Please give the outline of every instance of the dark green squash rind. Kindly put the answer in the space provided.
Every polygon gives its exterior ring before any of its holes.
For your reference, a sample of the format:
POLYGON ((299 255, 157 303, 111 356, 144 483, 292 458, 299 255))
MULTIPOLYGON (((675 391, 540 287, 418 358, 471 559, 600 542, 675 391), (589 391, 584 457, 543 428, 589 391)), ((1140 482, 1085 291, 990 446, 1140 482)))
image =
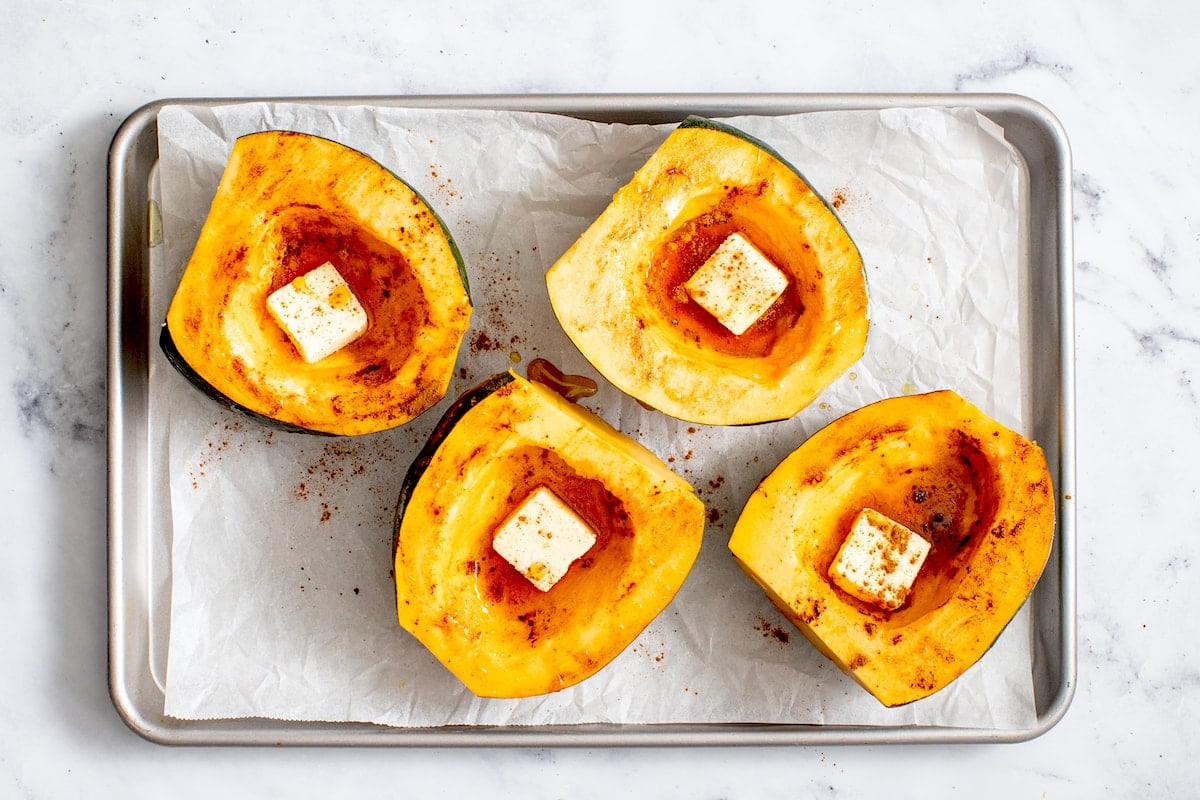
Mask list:
MULTIPOLYGON (((187 361, 179 350, 170 332, 168 323, 164 322, 160 331, 159 345, 167 360, 185 379, 203 394, 224 407, 269 428, 290 433, 298 433, 328 437, 335 437, 347 435, 302 426, 282 421, 253 410, 232 399, 206 381, 187 361)), ((327 137, 282 129, 272 129, 244 135, 238 140, 263 133, 275 133, 297 135, 326 142, 339 148, 352 151, 372 163, 409 191, 432 216, 453 257, 458 275, 465 293, 468 307, 473 307, 466 267, 462 254, 446 223, 424 196, 414 187, 395 172, 364 152, 327 137)))
MULTIPOLYGON (((845 229, 843 221, 835 208, 813 185, 802 172, 770 145, 754 136, 726 123, 694 115, 690 115, 678 125, 680 129, 691 128, 712 130, 736 137, 753 145, 781 163, 802 180, 837 220, 840 225, 845 229)), ((855 250, 861 255, 855 242, 846 229, 847 236, 855 250)))
POLYGON ((445 439, 466 413, 502 387, 512 382, 514 378, 511 373, 505 372, 493 375, 481 383, 461 394, 443 415, 431 432, 426 442, 415 458, 407 471, 398 496, 393 522, 392 557, 394 562, 399 540, 400 525, 415 488, 445 439))
POLYGON ((328 437, 340 436, 338 434, 307 428, 278 420, 249 409, 233 400, 207 382, 183 357, 178 350, 167 326, 164 322, 160 329, 159 346, 169 364, 190 383, 204 395, 225 408, 248 418, 261 425, 287 433, 298 433, 328 437))

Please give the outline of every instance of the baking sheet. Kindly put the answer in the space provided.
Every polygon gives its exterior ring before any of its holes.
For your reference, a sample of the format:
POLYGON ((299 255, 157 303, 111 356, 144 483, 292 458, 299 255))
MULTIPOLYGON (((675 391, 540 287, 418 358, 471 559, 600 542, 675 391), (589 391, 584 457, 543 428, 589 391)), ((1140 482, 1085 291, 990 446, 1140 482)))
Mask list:
MULTIPOLYGON (((1063 274, 1061 229, 1047 239, 1044 217, 1036 216, 1048 202, 1061 204, 1060 183, 1046 181, 1041 169, 1052 165, 1044 162, 1058 158, 1055 177, 1060 181, 1065 153, 1060 138, 1044 136, 1047 126, 1051 135, 1056 132, 1044 114, 1030 104, 1008 99, 992 111, 1010 124, 1003 123, 1006 132, 1025 132, 1027 140, 1037 142, 1038 127, 1042 127, 1042 148, 1031 161, 1033 206, 1029 234, 1029 312, 1027 345, 1037 345, 1042 357, 1035 361, 1041 368, 1029 370, 1033 433, 1045 447, 1048 438, 1058 443, 1069 440, 1069 429, 1064 429, 1063 408, 1070 409, 1070 403, 1063 404, 1064 387, 1069 387, 1069 337, 1062 336, 1064 322, 1069 322, 1069 306, 1063 314, 1061 283, 1063 274), (1044 355, 1047 341, 1058 351, 1058 372, 1046 371, 1044 355), (1052 394, 1057 414, 1046 417, 1045 398, 1052 394)), ((1035 619, 1038 675, 1034 678, 1039 699, 1036 720, 1018 729, 980 731, 969 729, 940 730, 937 726, 913 726, 901 724, 882 740, 907 740, 935 738, 1021 738, 1045 727, 1065 706, 1069 676, 1064 680, 1063 669, 1073 670, 1073 653, 1069 647, 1071 626, 1061 624, 1071 596, 1062 594, 1062 587, 1071 585, 1070 559, 1063 561, 1062 544, 1069 545, 1070 514, 1060 513, 1059 549, 1047 571, 1055 576, 1042 582, 1055 588, 1047 603, 1041 599, 1047 593, 1040 588, 1030 606, 1035 619)), ((619 119, 652 121, 657 114, 664 120, 676 120, 683 115, 668 107, 677 103, 685 113, 696 112, 712 116, 728 116, 732 113, 775 113, 787 110, 811 110, 829 106, 838 107, 849 101, 814 100, 797 97, 760 99, 748 98, 695 97, 691 98, 609 98, 605 101, 560 99, 561 107, 540 109, 589 116, 612 115, 619 119)), ((593 726, 582 739, 627 742, 647 737, 654 742, 676 742, 683 738, 711 742, 756 740, 765 734, 770 741, 804 741, 815 731, 827 731, 819 739, 849 735, 855 728, 851 719, 849 727, 770 726, 770 731, 747 737, 742 727, 730 728, 724 722, 754 723, 754 718, 736 718, 732 720, 723 717, 714 724, 638 726, 619 726, 610 731, 599 732, 593 726)), ((118 513, 113 519, 114 571, 118 578, 113 600, 139 598, 138 585, 128 582, 124 555, 115 546, 129 543, 121 534, 133 529, 140 536, 154 540, 149 529, 164 522, 162 497, 146 497, 145 516, 129 514, 127 483, 119 478, 131 475, 131 451, 120 446, 113 451, 114 498, 118 513)), ((145 734, 161 740, 175 740, 181 730, 183 741, 206 741, 204 731, 208 730, 208 741, 256 741, 254 733, 263 723, 222 725, 218 723, 178 723, 162 719, 160 705, 157 718, 153 705, 145 713, 133 714, 131 705, 145 706, 147 700, 153 700, 154 692, 140 691, 137 704, 129 699, 128 670, 114 669, 114 696, 127 719, 157 719, 145 734)), ((147 653, 153 685, 161 692, 164 608, 162 590, 169 588, 169 574, 160 551, 157 558, 151 557, 147 588, 153 607, 147 609, 146 617, 150 630, 147 653)), ((151 414, 139 419, 137 405, 144 396, 126 390, 125 378, 138 379, 143 373, 131 363, 131 356, 149 357, 136 340, 123 342, 117 349, 113 405, 118 428, 131 421, 145 423, 148 430, 155 426, 151 414), (133 367, 131 372, 119 367, 133 367)), ((145 284, 134 288, 128 279, 146 276, 135 274, 146 267, 144 252, 134 243, 122 240, 118 252, 138 256, 132 259, 114 258, 114 296, 123 302, 115 303, 114 330, 119 334, 130 321, 122 311, 128 310, 125 301, 137 301, 133 311, 144 314, 145 284)), ((282 740, 337 743, 346 740, 346 726, 336 726, 332 734, 323 726, 298 727, 281 724, 274 729, 282 740)), ((559 740, 556 734, 570 734, 574 726, 562 724, 520 729, 517 740, 525 742, 553 733, 557 743, 581 742, 578 731, 559 740)), ((1053 468, 1058 465, 1060 492, 1070 487, 1071 471, 1063 469, 1062 448, 1046 447, 1053 468)), ((498 735, 496 729, 474 731, 469 738, 473 743, 514 740, 508 733, 498 735)), ((127 143, 119 136, 114 142, 114 156, 123 155, 126 160, 136 157, 132 134, 127 143)), ((474 103, 479 106, 500 107, 522 105, 516 98, 479 98, 474 103)), ((410 741, 410 731, 397 732, 391 729, 375 742, 410 741)), ((128 648, 122 649, 116 635, 129 630, 118 621, 114 623, 114 652, 121 657, 128 655, 128 648)), ((427 99, 415 105, 427 104, 431 107, 464 105, 464 101, 449 102, 427 99)), ((875 740, 878 735, 867 729, 849 740, 875 740)), ((119 232, 130 216, 117 214, 113 229, 119 232)), ((877 108, 889 105, 866 100, 853 107, 877 108)), ((424 730, 421 737, 440 737, 446 730, 424 730)), ((142 153, 142 163, 153 165, 153 152, 142 153)), ((126 181, 115 183, 115 188, 127 193, 131 185, 126 181)), ((933 105, 948 104, 948 98, 934 99, 933 105)), ((536 106, 551 102, 544 97, 531 103, 536 106)), ((143 452, 137 453, 148 465, 152 459, 143 452)), ((118 159, 115 172, 122 172, 124 165, 118 159)), ((1062 220, 1060 208, 1051 219, 1062 220)), ((141 445, 135 431, 131 443, 141 445)), ((452 738, 462 743, 461 734, 452 738)), ((410 97, 403 104, 413 105, 410 97)), ((771 625, 769 616, 763 625, 771 625)), ((118 443, 129 441, 122 436, 118 443)))

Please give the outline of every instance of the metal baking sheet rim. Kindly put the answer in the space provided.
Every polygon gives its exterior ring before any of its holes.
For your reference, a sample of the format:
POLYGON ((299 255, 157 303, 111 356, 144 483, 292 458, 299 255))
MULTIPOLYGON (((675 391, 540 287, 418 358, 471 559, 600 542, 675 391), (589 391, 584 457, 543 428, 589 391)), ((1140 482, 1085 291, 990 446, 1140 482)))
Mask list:
POLYGON ((175 745, 486 746, 673 746, 1013 742, 1039 737, 1063 719, 1076 687, 1076 576, 1074 315, 1071 153, 1064 128, 1048 109, 1026 96, 1002 94, 751 94, 485 95, 166 99, 148 103, 127 117, 114 136, 109 151, 108 200, 108 544, 109 688, 116 711, 133 731, 152 742, 175 745), (157 112, 164 106, 180 102, 214 105, 271 100, 331 104, 529 110, 618 122, 672 122, 692 113, 709 116, 928 106, 973 108, 999 123, 1027 164, 1030 178, 1029 265, 1031 322, 1038 353, 1031 386, 1035 432, 1056 475, 1058 529, 1049 564, 1031 599, 1037 621, 1035 648, 1036 724, 1027 729, 1007 730, 929 726, 834 726, 745 723, 398 728, 359 723, 318 723, 260 719, 180 720, 163 715, 163 693, 151 673, 151 585, 148 542, 153 531, 147 502, 155 471, 147 453, 148 330, 146 276, 150 232, 149 179, 157 159, 157 112))

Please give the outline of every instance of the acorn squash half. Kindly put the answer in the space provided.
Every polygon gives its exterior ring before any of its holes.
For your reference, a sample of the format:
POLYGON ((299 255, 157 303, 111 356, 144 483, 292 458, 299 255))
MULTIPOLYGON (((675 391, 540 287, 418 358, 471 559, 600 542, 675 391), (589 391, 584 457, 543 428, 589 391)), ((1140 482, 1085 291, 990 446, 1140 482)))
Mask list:
POLYGON ((555 692, 588 678, 616 657, 671 602, 698 554, 705 522, 704 507, 689 485, 648 450, 539 381, 504 372, 461 396, 445 415, 410 470, 401 490, 394 543, 394 572, 399 622, 475 694, 487 697, 521 697, 555 692), (492 534, 520 501, 541 484, 562 498, 596 531, 597 541, 548 592, 542 592, 492 549, 492 534))
POLYGON ((1040 447, 994 421, 950 390, 880 401, 842 417, 816 433, 776 467, 747 500, 728 545, 740 565, 812 643, 888 707, 907 703, 935 693, 959 676, 988 650, 1033 589, 1046 563, 1053 538, 1054 500, 1048 467, 1040 447), (827 572, 856 514, 866 506, 877 510, 930 540, 932 547, 904 606, 887 613, 836 588, 827 572))
POLYGON ((792 166, 761 142, 729 126, 692 116, 675 129, 587 230, 546 273, 550 301, 563 329, 597 370, 622 391, 674 417, 707 424, 747 424, 789 418, 801 410, 863 354, 868 328, 868 299, 861 255, 835 213, 792 166), (692 299, 683 284, 734 231, 745 237, 788 278, 782 296, 747 331, 735 336, 692 299))
POLYGON ((169 361, 197 387, 224 405, 281 429, 339 435, 364 434, 404 424, 444 397, 472 310, 462 258, 441 219, 411 187, 370 157, 327 139, 295 132, 267 131, 237 138, 197 243, 169 307, 159 342, 169 361), (268 294, 328 261, 334 264, 368 314, 369 327, 362 337, 316 363, 306 363, 265 307, 268 294))

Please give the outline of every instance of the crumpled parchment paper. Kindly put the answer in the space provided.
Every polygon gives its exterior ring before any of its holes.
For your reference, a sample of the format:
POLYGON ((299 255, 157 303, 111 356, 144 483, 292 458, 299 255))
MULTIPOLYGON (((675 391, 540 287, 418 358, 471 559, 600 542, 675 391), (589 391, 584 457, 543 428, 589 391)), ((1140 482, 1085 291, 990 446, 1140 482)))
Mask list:
POLYGON ((894 109, 733 118, 727 121, 773 145, 834 205, 863 254, 870 295, 871 327, 866 355, 807 409, 785 423, 727 429, 689 424, 644 409, 612 388, 584 361, 555 323, 542 276, 674 126, 602 124, 542 113, 249 102, 218 107, 170 106, 159 114, 161 204, 164 238, 152 280, 151 326, 157 328, 199 232, 235 136, 272 127, 320 134, 368 153, 419 190, 448 224, 467 262, 476 310, 448 397, 437 407, 402 429, 353 439, 328 439, 269 431, 221 408, 190 388, 155 352, 151 369, 151 413, 164 423, 156 443, 168 465, 173 527, 170 629, 165 712, 174 717, 365 721, 387 725, 732 722, 1029 727, 1034 721, 1029 614, 1022 610, 989 653, 960 679, 930 699, 888 710, 817 652, 736 567, 725 545, 742 505, 758 481, 812 432, 836 417, 883 397, 951 387, 1000 421, 1026 433, 1020 330, 1027 182, 1024 164, 995 124, 968 109, 894 109), (694 485, 711 512, 701 556, 675 600, 616 661, 579 686, 539 698, 491 701, 474 697, 395 621, 390 554, 393 509, 403 475, 432 426, 456 394, 495 372, 523 366, 536 356, 599 381, 601 392, 584 404, 647 445, 694 485))

